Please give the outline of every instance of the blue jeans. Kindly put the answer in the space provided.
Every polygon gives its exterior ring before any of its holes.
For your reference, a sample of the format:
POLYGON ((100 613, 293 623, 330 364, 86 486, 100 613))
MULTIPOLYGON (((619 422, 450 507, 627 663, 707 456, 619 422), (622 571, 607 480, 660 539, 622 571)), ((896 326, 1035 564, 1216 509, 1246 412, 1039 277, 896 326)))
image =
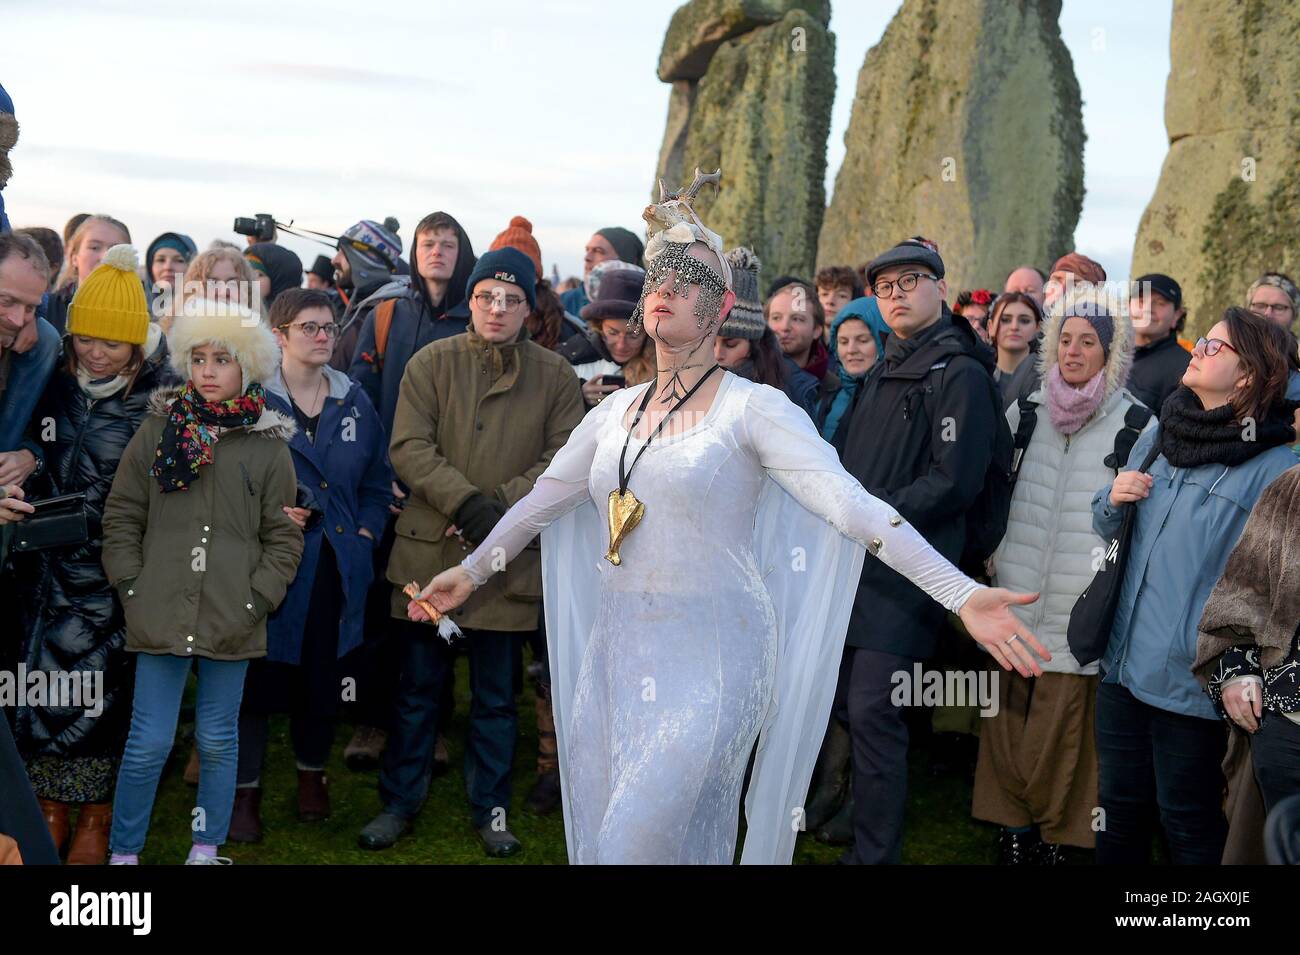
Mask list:
POLYGON ((14 353, 10 355, 7 381, 0 397, 0 453, 16 450, 22 441, 32 415, 48 381, 59 354, 62 340, 54 327, 43 319, 38 318, 38 341, 27 353, 14 353))
MULTIPOLYGON (((514 675, 526 633, 466 629, 464 645, 470 664, 471 704, 464 770, 473 823, 477 829, 494 821, 495 809, 508 814, 511 801, 511 772, 516 742, 518 717, 514 696, 514 675)), ((454 657, 444 640, 430 626, 392 620, 394 634, 404 642, 399 691, 393 725, 379 779, 379 791, 385 811, 407 818, 415 817, 427 794, 444 680, 449 679, 454 657)))
POLYGON ((1172 864, 1220 865, 1228 827, 1222 806, 1224 782, 1221 766, 1227 748, 1227 734, 1223 722, 1166 711, 1142 702, 1121 684, 1099 683, 1095 721, 1099 771, 1100 806, 1104 811, 1104 827, 1097 832, 1096 855, 1097 864, 1149 865, 1152 839, 1157 814, 1166 834, 1172 864))
MULTIPOLYGON (((173 745, 180 705, 193 659, 184 657, 138 653, 132 721, 118 776, 110 841, 112 853, 138 854, 144 847, 161 771, 173 745)), ((201 658, 197 660, 198 679, 196 740, 201 764, 197 811, 191 819, 194 844, 220 845, 226 840, 235 794, 238 744, 238 718, 248 660, 222 661, 201 658)))

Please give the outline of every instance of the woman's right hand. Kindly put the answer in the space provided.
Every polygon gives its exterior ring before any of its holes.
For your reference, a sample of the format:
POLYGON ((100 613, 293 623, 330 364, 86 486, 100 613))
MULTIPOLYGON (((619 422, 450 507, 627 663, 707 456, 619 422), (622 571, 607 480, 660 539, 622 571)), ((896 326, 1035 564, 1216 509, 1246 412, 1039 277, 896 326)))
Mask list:
POLYGON ((298 526, 300 530, 305 530, 307 521, 311 513, 309 509, 298 507, 283 506, 282 509, 291 520, 298 526))
POLYGON ((1153 483, 1152 475, 1138 471, 1126 471, 1119 474, 1115 479, 1112 485, 1109 497, 1110 505, 1116 507, 1128 503, 1134 503, 1148 497, 1153 483))
MULTIPOLYGON (((418 598, 429 601, 438 612, 445 614, 450 612, 463 604, 474 590, 475 586, 467 573, 459 566, 453 566, 434 577, 420 593, 418 598)), ((408 618, 416 622, 429 622, 431 617, 413 600, 408 603, 408 618)))
POLYGON ((602 375, 597 375, 583 383, 582 388, 583 395, 588 406, 594 406, 610 393, 620 390, 620 386, 613 384, 605 384, 602 375))
POLYGON ((25 501, 23 489, 15 484, 3 487, 5 494, 0 500, 0 525, 21 522, 27 514, 34 512, 34 506, 25 501))
POLYGON ((1257 732, 1262 711, 1262 688, 1260 682, 1252 679, 1242 679, 1226 687, 1222 692, 1222 705, 1227 715, 1235 724, 1251 733, 1257 732))

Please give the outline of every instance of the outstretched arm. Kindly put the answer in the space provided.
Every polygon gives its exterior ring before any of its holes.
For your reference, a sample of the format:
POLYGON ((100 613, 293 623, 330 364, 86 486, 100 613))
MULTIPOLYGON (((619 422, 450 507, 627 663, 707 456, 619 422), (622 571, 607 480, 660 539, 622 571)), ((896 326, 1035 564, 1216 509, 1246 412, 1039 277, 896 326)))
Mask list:
MULTIPOLYGON (((441 612, 448 612, 463 603, 471 593, 494 573, 502 570, 548 525, 581 504, 588 495, 588 482, 600 432, 615 402, 605 401, 587 413, 555 455, 530 492, 511 507, 477 548, 458 565, 436 576, 419 595, 441 612)), ((413 601, 409 611, 415 620, 426 618, 413 601)))
POLYGON ((577 507, 588 494, 587 477, 572 481, 551 477, 544 473, 537 481, 532 490, 511 507, 477 548, 460 564, 475 586, 480 586, 494 573, 503 569, 548 525, 577 507))
POLYGON ((1033 647, 1044 660, 1051 656, 1009 611, 1009 605, 1032 602, 1037 595, 1017 595, 998 588, 986 588, 970 579, 939 553, 889 505, 869 493, 843 468, 834 449, 817 434, 805 415, 780 392, 767 387, 752 391, 745 417, 747 442, 771 477, 810 511, 823 517, 843 534, 855 540, 950 611, 959 613, 972 636, 1009 670, 1012 665, 1025 676, 1042 670, 1023 644, 1033 647))

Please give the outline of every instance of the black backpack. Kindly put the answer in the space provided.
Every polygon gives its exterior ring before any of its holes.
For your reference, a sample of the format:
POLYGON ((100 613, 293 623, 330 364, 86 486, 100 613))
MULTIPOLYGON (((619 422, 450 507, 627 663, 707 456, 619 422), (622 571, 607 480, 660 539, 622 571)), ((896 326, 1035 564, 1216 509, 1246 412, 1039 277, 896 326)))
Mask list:
POLYGON ((1000 388, 990 375, 988 379, 989 394, 995 415, 995 429, 992 449, 982 489, 966 513, 966 536, 959 567, 976 569, 982 575, 985 563, 994 553, 1005 535, 1008 524, 1011 499, 1020 457, 1016 452, 1018 435, 1013 437, 1002 409, 1000 388))
MULTIPOLYGON (((958 566, 969 574, 984 574, 984 564, 997 548, 1006 532, 1014 480, 1014 468, 1019 458, 1015 453, 1017 438, 1013 437, 1003 411, 1000 388, 990 374, 987 378, 989 400, 994 412, 995 429, 992 449, 982 488, 965 515, 966 525, 965 542, 958 566)), ((926 390, 926 397, 937 396, 942 389, 943 373, 949 362, 943 361, 932 367, 931 372, 939 372, 932 386, 926 390)), ((934 408, 926 408, 931 421, 935 420, 934 408)))

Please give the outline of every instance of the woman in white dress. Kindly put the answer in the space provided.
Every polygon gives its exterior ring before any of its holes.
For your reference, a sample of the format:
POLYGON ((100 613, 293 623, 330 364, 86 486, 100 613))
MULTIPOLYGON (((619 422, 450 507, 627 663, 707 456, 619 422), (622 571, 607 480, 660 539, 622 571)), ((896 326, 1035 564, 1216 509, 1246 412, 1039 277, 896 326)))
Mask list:
MULTIPOLYGON (((1047 654, 1007 608, 1036 598, 979 586, 959 572, 883 502, 869 494, 843 469, 834 450, 782 391, 726 373, 711 361, 717 331, 734 301, 719 238, 694 220, 651 239, 640 317, 656 345, 659 373, 655 381, 613 393, 587 415, 534 486, 463 563, 436 576, 419 595, 442 614, 451 611, 541 533, 546 613, 569 858, 574 863, 732 863, 741 789, 750 754, 758 744, 746 805, 747 830, 741 862, 789 863, 802 823, 802 803, 831 706, 847 622, 866 547, 963 619, 968 630, 1003 666, 1027 674, 1042 672, 1025 645, 1047 654), (628 530, 625 510, 641 507, 628 530)), ((430 619, 413 600, 411 619, 430 619)))

